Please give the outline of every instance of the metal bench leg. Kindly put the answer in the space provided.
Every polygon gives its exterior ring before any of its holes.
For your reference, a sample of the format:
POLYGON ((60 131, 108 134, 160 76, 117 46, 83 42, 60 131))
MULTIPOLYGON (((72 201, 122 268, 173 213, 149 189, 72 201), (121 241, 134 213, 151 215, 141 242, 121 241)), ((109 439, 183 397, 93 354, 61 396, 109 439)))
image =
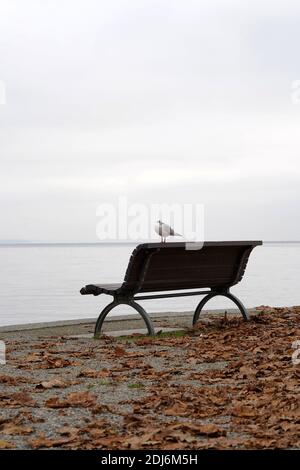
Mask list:
POLYGON ((216 293, 218 292, 213 293, 213 292, 203 298, 196 308, 193 319, 193 326, 198 320, 201 312, 205 304, 211 299, 216 296, 221 295, 228 298, 234 302, 242 314, 243 317, 245 321, 249 321, 249 316, 247 311, 245 307, 241 301, 235 296, 229 292, 224 292, 216 293))
POLYGON ((101 333, 102 326, 105 319, 109 312, 115 307, 121 304, 129 305, 137 311, 142 317, 147 327, 148 333, 150 335, 155 335, 154 327, 150 318, 146 311, 138 304, 133 300, 127 299, 129 300, 119 300, 115 299, 115 300, 106 306, 101 312, 98 318, 95 326, 94 335, 95 337, 99 337, 101 333))
POLYGON ((245 321, 249 321, 249 315, 246 308, 245 307, 241 301, 235 296, 231 293, 229 292, 225 294, 223 294, 223 295, 233 301, 239 309, 245 321))

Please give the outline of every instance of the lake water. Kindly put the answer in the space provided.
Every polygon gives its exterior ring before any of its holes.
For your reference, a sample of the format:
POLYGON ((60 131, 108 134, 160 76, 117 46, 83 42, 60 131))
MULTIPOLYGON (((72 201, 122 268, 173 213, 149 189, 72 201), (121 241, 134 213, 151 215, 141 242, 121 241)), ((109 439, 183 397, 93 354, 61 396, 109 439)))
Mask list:
MULTIPOLYGON (((131 252, 135 248, 131 245, 108 245, 100 246, 90 245, 66 246, 52 245, 34 246, 0 245, 0 280, 1 284, 0 305, 0 325, 6 325, 36 322, 96 317, 103 306, 111 301, 111 296, 80 296, 79 289, 87 283, 117 282, 122 280, 131 252)), ((299 273, 300 259, 300 244, 287 244, 267 245, 255 248, 251 254, 245 276, 241 283, 232 288, 232 292, 239 296, 247 307, 262 305, 281 306, 300 305, 299 273)), ((200 297, 182 297, 184 298, 148 300, 140 303, 150 312, 167 311, 186 311, 193 310, 199 301, 200 297)), ((207 308, 229 308, 233 306, 229 300, 219 297, 207 304, 207 308)), ((114 314, 135 313, 129 307, 119 305, 114 314)))

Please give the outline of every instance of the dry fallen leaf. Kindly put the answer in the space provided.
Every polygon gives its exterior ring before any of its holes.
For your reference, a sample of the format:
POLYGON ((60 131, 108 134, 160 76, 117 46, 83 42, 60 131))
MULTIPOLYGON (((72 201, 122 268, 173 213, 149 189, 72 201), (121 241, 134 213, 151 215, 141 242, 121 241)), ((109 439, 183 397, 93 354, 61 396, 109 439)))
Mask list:
POLYGON ((164 412, 165 415, 170 416, 183 416, 188 415, 188 407, 189 407, 187 403, 180 402, 178 401, 171 407, 167 408, 164 412))
POLYGON ((2 434, 11 435, 24 435, 32 433, 33 429, 29 427, 17 425, 13 423, 6 423, 0 427, 0 431, 2 434))
POLYGON ((90 407, 96 404, 97 399, 95 395, 93 395, 88 392, 74 392, 67 395, 64 400, 60 400, 60 397, 54 397, 50 398, 45 402, 45 406, 51 408, 79 407, 90 407))
POLYGON ((235 406, 232 410, 232 414, 235 416, 246 418, 253 417, 255 417, 258 413, 257 409, 244 405, 237 405, 239 406, 235 406))
POLYGON ((126 350, 123 347, 117 346, 114 348, 113 349, 111 355, 117 357, 122 357, 127 355, 127 354, 126 350))
POLYGON ((29 354, 25 357, 24 357, 22 362, 25 364, 31 362, 42 362, 43 360, 43 354, 39 352, 34 352, 29 354))
POLYGON ((5 375, 0 375, 0 383, 4 383, 3 384, 15 386, 21 384, 19 383, 28 382, 28 379, 24 377, 16 377, 5 375))
POLYGON ((11 449, 15 447, 13 444, 4 440, 0 440, 0 449, 11 449))
POLYGON ((62 379, 57 378, 53 378, 52 380, 46 381, 41 382, 35 386, 37 387, 35 388, 42 389, 61 388, 64 388, 68 386, 68 383, 62 379))
POLYGON ((78 375, 78 377, 97 378, 99 378, 108 377, 112 375, 111 371, 105 368, 99 371, 92 369, 87 368, 80 371, 80 372, 78 375))
POLYGON ((225 436, 226 435, 226 431, 222 428, 221 427, 214 424, 194 424, 190 422, 183 422, 181 423, 171 424, 170 427, 171 429, 176 430, 188 431, 196 435, 203 435, 211 437, 225 436))
POLYGON ((45 448, 60 447, 70 443, 74 441, 75 437, 71 437, 52 439, 46 438, 46 437, 42 435, 29 441, 28 440, 29 445, 34 449, 45 448))
POLYGON ((63 426, 62 428, 58 429, 58 433, 62 435, 76 436, 77 435, 80 433, 80 428, 77 428, 69 426, 63 426))
POLYGON ((35 402, 31 396, 28 392, 22 391, 24 392, 17 392, 10 395, 10 399, 12 402, 12 404, 22 406, 35 406, 35 402))
POLYGON ((67 359, 52 357, 47 357, 46 360, 49 368, 61 368, 66 367, 72 365, 72 361, 71 361, 67 359))

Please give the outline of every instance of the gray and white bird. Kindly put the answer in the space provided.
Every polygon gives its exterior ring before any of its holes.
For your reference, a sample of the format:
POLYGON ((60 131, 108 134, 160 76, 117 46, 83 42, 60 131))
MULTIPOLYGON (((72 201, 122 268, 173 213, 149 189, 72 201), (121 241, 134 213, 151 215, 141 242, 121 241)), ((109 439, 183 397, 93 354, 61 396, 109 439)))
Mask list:
POLYGON ((155 231, 161 238, 161 242, 164 243, 166 242, 166 238, 169 236, 178 236, 182 237, 182 235, 178 233, 175 232, 173 228, 159 220, 158 220, 155 225, 155 231))

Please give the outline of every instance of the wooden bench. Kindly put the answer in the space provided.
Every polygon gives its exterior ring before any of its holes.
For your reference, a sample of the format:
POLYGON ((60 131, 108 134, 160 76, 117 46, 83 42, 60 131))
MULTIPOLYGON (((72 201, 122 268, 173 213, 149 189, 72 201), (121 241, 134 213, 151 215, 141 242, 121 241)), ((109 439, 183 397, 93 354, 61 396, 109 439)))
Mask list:
MULTIPOLYGON (((230 288, 241 280, 244 274, 250 253, 255 246, 262 245, 262 241, 225 241, 221 242, 204 242, 202 249, 190 249, 194 246, 190 242, 187 249, 186 243, 148 243, 138 245, 132 253, 123 282, 111 284, 88 284, 79 291, 83 295, 91 294, 95 296, 105 294, 113 296, 114 300, 102 310, 96 323, 95 330, 95 336, 99 336, 105 318, 114 307, 121 304, 127 304, 134 308, 144 319, 149 335, 155 335, 152 322, 146 311, 136 302, 140 300, 198 295, 205 295, 195 310, 192 324, 196 323, 205 304, 214 297, 220 295, 231 299, 239 309, 245 321, 249 319, 247 311, 241 301, 230 292, 230 288), (199 291, 190 289, 205 289, 199 291)), ((195 248, 199 247, 195 242, 195 248)))

